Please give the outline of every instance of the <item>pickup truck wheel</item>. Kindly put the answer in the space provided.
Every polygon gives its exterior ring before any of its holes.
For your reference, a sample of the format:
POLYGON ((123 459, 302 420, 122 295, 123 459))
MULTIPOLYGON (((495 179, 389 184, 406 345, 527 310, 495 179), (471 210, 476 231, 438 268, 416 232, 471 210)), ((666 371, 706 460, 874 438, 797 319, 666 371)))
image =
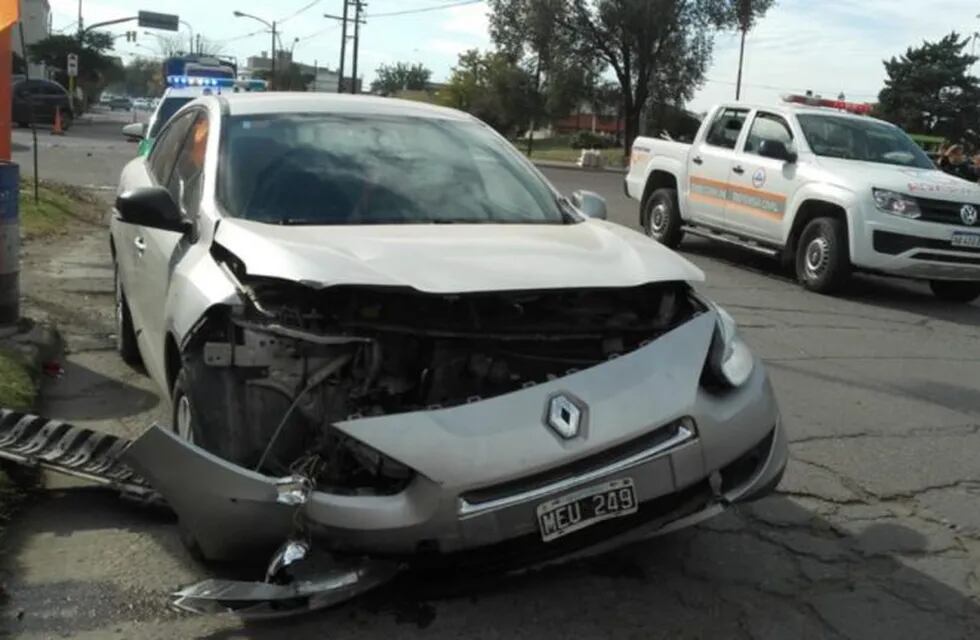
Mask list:
POLYGON ((141 356, 138 348, 137 341, 127 300, 122 290, 117 265, 114 271, 115 293, 116 349, 123 361, 134 366, 141 364, 141 356))
POLYGON ((799 243, 796 249, 796 274, 802 285, 809 290, 821 293, 832 293, 840 289, 850 276, 850 265, 844 224, 840 219, 824 217, 815 219, 808 223, 801 234, 799 243))
POLYGON ((683 236, 682 222, 680 217, 676 189, 662 188, 653 192, 644 204, 643 218, 645 231, 647 235, 668 247, 674 249, 679 245, 683 236))
POLYGON ((980 297, 980 282, 964 281, 943 281, 931 280, 930 287, 934 295, 940 299, 951 302, 962 303, 969 303, 980 297))

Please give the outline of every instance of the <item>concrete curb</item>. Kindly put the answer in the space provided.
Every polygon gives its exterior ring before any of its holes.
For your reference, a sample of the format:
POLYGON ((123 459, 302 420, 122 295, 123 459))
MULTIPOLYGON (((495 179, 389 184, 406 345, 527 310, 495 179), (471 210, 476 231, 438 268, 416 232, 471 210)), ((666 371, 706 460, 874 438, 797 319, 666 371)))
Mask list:
POLYGON ((60 362, 64 352, 64 341, 60 333, 54 325, 37 322, 28 318, 21 318, 12 334, 0 336, 0 347, 18 355, 22 360, 35 388, 35 405, 37 401, 44 374, 44 364, 50 362, 60 362))
POLYGON ((616 173, 625 175, 628 169, 621 167, 582 167, 574 163, 546 160, 538 160, 532 159, 532 163, 539 167, 548 168, 554 168, 599 173, 599 172, 616 173))

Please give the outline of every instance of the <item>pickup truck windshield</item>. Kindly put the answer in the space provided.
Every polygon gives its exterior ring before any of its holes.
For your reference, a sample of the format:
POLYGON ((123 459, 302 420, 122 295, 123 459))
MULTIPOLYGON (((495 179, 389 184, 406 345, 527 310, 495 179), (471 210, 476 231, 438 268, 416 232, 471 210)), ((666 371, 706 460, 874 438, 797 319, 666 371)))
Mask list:
POLYGON ((799 114, 797 117, 805 137, 811 149, 816 155, 821 156, 928 169, 936 169, 935 165, 915 142, 897 127, 871 120, 816 114, 799 114))
POLYGON ((218 197, 228 215, 256 221, 283 224, 334 225, 438 223, 564 223, 568 219, 552 189, 528 168, 517 153, 481 123, 446 119, 371 115, 280 113, 229 117, 223 127, 218 174, 218 197))

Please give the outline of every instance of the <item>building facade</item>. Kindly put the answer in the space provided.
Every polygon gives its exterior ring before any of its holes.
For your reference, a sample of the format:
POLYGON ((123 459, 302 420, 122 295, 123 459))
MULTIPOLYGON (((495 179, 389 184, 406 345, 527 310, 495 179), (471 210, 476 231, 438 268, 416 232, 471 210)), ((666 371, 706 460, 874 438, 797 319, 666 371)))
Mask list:
MULTIPOLYGON (((306 85, 305 90, 310 91, 333 93, 338 92, 339 80, 338 72, 317 64, 295 63, 301 75, 306 76, 312 76, 312 80, 306 85)), ((266 51, 262 51, 260 56, 251 56, 247 58, 245 68, 239 71, 240 77, 257 77, 257 72, 268 73, 271 68, 271 59, 266 51)), ((276 51, 277 77, 281 70, 294 63, 290 51, 276 51)))
MULTIPOLYGON (((50 32, 50 6, 48 0, 20 0, 21 6, 20 12, 24 35, 24 39, 27 46, 34 44, 48 36, 50 32)), ((24 56, 25 49, 20 38, 20 29, 16 24, 13 29, 12 46, 13 52, 29 60, 29 54, 24 56)), ((46 77, 45 65, 28 62, 28 72, 31 77, 42 78, 46 77)))

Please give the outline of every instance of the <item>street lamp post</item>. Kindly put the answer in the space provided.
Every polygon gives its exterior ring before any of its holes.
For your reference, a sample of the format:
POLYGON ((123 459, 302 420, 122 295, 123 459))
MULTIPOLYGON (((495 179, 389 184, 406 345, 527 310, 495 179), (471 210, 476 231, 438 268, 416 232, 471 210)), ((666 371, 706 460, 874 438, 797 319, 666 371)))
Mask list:
POLYGON ((276 21, 270 22, 256 16, 236 10, 232 13, 236 17, 247 17, 255 20, 270 28, 272 36, 271 47, 271 60, 270 83, 270 88, 274 88, 275 81, 276 61, 276 21))

